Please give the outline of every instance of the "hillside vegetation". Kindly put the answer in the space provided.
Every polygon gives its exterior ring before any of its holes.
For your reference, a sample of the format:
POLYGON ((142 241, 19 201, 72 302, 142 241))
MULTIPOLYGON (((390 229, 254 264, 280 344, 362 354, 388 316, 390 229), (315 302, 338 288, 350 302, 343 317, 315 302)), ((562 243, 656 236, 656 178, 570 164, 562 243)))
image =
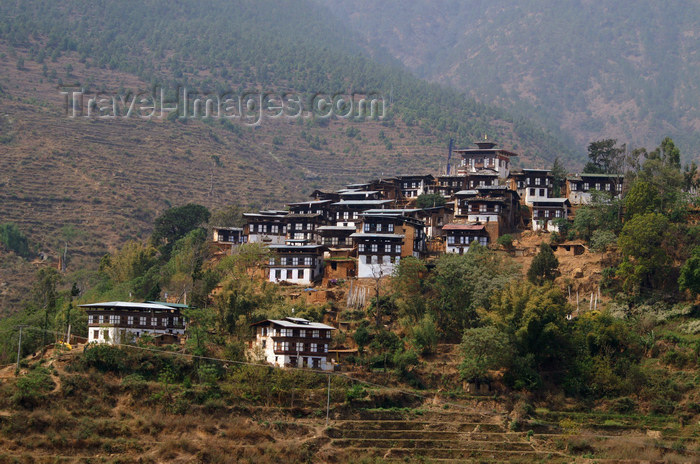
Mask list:
POLYGON ((497 103, 519 114, 526 114, 571 137, 582 147, 590 141, 606 137, 615 137, 635 146, 654 146, 666 135, 672 136, 691 159, 697 159, 697 132, 700 122, 700 89, 697 80, 699 62, 697 58, 700 5, 691 0, 662 4, 655 2, 576 1, 565 3, 541 0, 524 3, 510 0, 457 2, 452 0, 405 2, 398 1, 346 0, 321 1, 367 39, 369 48, 380 45, 420 76, 435 82, 448 84, 485 103, 497 103))

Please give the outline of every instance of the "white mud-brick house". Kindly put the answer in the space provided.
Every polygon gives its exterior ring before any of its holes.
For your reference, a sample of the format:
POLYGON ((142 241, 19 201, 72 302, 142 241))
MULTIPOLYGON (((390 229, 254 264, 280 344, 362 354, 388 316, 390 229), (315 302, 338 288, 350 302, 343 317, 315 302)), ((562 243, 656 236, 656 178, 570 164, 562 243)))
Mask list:
POLYGON ((275 283, 286 282, 301 285, 310 285, 317 280, 322 278, 323 261, 322 256, 322 246, 314 244, 309 245, 303 241, 289 240, 285 245, 270 245, 269 249, 274 252, 269 259, 268 268, 268 281, 275 283))
POLYGON ((428 187, 428 193, 438 194, 448 199, 452 198, 455 193, 459 191, 467 189, 467 179, 466 175, 442 175, 437 177, 436 182, 428 187))
POLYGON ((496 148, 496 143, 488 141, 476 142, 477 148, 455 149, 454 153, 462 156, 461 162, 456 169, 458 174, 466 175, 485 170, 491 170, 497 173, 499 179, 505 179, 509 177, 511 162, 512 157, 518 156, 518 154, 513 152, 496 148))
POLYGON ((429 188, 433 185, 435 178, 431 175, 408 175, 404 176, 399 176, 396 178, 401 189, 401 195, 405 198, 410 199, 414 199, 423 194, 428 192, 429 188))
POLYGON ((404 238, 403 235, 388 233, 356 233, 351 236, 356 244, 358 257, 357 272, 357 278, 378 278, 392 275, 401 258, 404 238))
POLYGON ((541 231, 558 232, 559 228, 558 223, 560 219, 568 220, 569 213, 569 209, 571 205, 567 198, 549 198, 549 199, 533 202, 532 207, 532 227, 533 231, 541 231))
POLYGON ((80 305, 85 310, 88 316, 88 343, 122 344, 135 342, 139 338, 145 335, 153 336, 158 342, 167 343, 174 343, 184 336, 186 325, 181 310, 187 308, 186 305, 157 302, 149 302, 145 303, 115 301, 80 305))
POLYGON ((213 227, 213 241, 218 244, 227 245, 236 245, 240 244, 245 243, 246 237, 243 232, 243 228, 231 227, 213 227))
POLYGON ((244 234, 247 238, 247 243, 260 243, 268 245, 277 244, 284 244, 287 237, 287 211, 261 211, 258 213, 244 213, 243 216, 246 222, 244 229, 244 234))
POLYGON ((469 249, 472 244, 477 243, 482 246, 487 246, 489 243, 489 235, 484 224, 448 224, 443 227, 443 231, 445 235, 446 253, 465 254, 469 249))
POLYGON ((336 225, 346 227, 350 226, 357 227, 362 220, 361 213, 371 209, 383 209, 391 207, 396 201, 390 199, 378 200, 371 200, 343 200, 333 203, 331 206, 335 219, 336 225))
POLYGON ((549 170, 545 169, 523 169, 521 170, 512 172, 510 178, 511 189, 516 190, 520 197, 522 203, 531 206, 534 201, 538 201, 552 197, 553 179, 549 170))
POLYGON ((328 353, 332 332, 335 328, 325 324, 313 322, 300 318, 288 317, 281 320, 264 320, 251 325, 255 331, 255 338, 249 347, 253 357, 262 356, 265 361, 275 366, 282 367, 305 367, 323 370, 332 370, 333 367, 328 358, 328 353))
POLYGON ((592 191, 604 192, 614 197, 621 197, 623 190, 624 175, 614 174, 587 174, 586 173, 566 177, 566 195, 571 205, 575 206, 589 204, 592 199, 592 191))

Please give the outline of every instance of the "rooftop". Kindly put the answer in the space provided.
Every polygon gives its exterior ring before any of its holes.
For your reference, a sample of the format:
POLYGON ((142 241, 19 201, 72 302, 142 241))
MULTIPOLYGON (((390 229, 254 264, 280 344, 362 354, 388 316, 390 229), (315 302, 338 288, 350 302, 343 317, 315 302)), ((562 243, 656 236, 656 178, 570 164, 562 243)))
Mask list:
POLYGON ((261 321, 251 324, 251 326, 255 326, 264 324, 269 323, 287 328, 314 329, 321 329, 336 330, 334 327, 324 324, 310 321, 302 318, 287 317, 282 320, 272 320, 270 319, 261 321))
POLYGON ((81 307, 91 309, 89 308, 102 309, 137 309, 160 310, 171 310, 175 308, 172 304, 145 302, 134 302, 113 301, 109 302, 105 302, 79 305, 81 307))

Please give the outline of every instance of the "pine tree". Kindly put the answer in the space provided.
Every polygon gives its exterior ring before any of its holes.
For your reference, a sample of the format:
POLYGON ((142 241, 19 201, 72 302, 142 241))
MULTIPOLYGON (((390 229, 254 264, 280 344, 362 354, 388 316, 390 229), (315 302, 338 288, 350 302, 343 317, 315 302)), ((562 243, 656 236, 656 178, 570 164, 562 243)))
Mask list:
POLYGON ((533 284, 542 285, 546 280, 553 281, 556 277, 557 271, 559 263, 550 245, 543 242, 540 247, 539 253, 535 256, 527 273, 528 278, 533 284))

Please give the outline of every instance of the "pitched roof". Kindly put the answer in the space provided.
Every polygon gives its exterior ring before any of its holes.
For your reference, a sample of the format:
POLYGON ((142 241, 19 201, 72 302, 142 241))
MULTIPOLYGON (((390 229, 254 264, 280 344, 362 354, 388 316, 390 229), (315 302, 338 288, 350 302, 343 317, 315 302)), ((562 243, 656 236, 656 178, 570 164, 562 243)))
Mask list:
POLYGON ((139 309, 162 310, 171 310, 175 307, 160 303, 150 303, 113 301, 109 302, 106 302, 78 305, 83 308, 110 309, 139 309))
POLYGON ((471 224, 448 224, 442 227, 443 230, 465 230, 476 231, 485 229, 485 225, 471 224))
POLYGON ((311 322, 305 319, 292 317, 288 317, 283 320, 275 320, 269 319, 261 321, 251 324, 251 326, 261 325, 265 323, 270 323, 281 326, 287 328, 314 329, 320 329, 337 330, 333 327, 325 324, 315 322, 311 322))

